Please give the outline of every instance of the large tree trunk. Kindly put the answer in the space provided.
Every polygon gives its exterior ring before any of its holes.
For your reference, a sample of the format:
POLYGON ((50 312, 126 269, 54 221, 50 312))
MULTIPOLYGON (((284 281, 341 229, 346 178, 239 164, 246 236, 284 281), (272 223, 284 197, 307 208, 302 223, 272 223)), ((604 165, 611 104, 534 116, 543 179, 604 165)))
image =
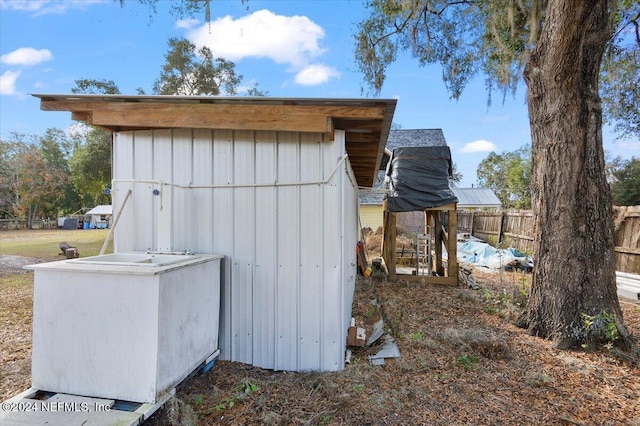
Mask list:
POLYGON ((599 69, 606 43, 611 35, 610 9, 616 5, 608 0, 549 0, 544 29, 525 69, 532 139, 532 206, 535 220, 534 273, 529 305, 518 322, 532 334, 552 339, 558 348, 612 341, 612 323, 617 327, 617 341, 629 349, 632 343, 624 326, 616 289, 611 197, 605 173, 602 139, 602 110, 598 90, 599 69))

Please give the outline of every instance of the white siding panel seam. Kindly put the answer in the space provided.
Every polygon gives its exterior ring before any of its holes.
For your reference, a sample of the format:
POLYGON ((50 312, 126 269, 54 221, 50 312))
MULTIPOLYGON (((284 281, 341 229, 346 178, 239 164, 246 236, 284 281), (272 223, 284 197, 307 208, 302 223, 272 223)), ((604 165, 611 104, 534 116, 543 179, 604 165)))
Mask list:
MULTIPOLYGON (((296 262, 297 278, 295 287, 296 295, 296 338, 295 343, 296 361, 295 370, 300 372, 302 363, 302 340, 303 336, 302 323, 302 316, 301 309, 302 305, 301 278, 302 280, 303 243, 302 239, 305 231, 302 227, 303 219, 302 215, 303 209, 302 189, 300 185, 296 187, 298 204, 297 213, 298 233, 297 244, 297 250, 300 255, 296 262)), ((297 133, 298 158, 297 159, 297 175, 296 180, 301 183, 302 177, 302 156, 303 147, 301 141, 301 134, 297 133)))
MULTIPOLYGON (((322 185, 320 193, 320 204, 319 208, 321 221, 320 219, 320 257, 319 261, 322 266, 320 269, 320 298, 319 296, 320 312, 319 316, 320 326, 319 365, 319 369, 323 370, 326 363, 324 337, 326 332, 325 325, 325 310, 324 303, 325 299, 326 267, 326 261, 325 257, 326 249, 325 239, 321 236, 325 236, 325 226, 326 216, 324 207, 325 201, 325 197, 327 189, 327 185, 322 185)), ((325 157, 321 151, 320 160, 320 170, 324 178, 325 170, 325 157)), ((322 147, 324 148, 320 151, 326 150, 329 145, 326 143, 324 133, 321 138, 322 147)))
MULTIPOLYGON (((281 209, 279 201, 280 189, 276 187, 275 192, 275 239, 274 237, 275 245, 274 249, 275 253, 274 275, 275 277, 272 302, 274 309, 274 326, 273 355, 274 359, 273 368, 277 370, 278 362, 278 358, 280 350, 280 342, 279 337, 280 331, 278 327, 280 320, 280 314, 278 300, 278 293, 280 286, 280 266, 281 261, 280 254, 280 221, 281 209)), ((276 181, 279 177, 280 161, 280 132, 276 132, 275 143, 275 173, 276 181)))
POLYGON ((117 235, 120 248, 154 248, 160 235, 167 234, 171 247, 224 254, 220 328, 221 358, 279 370, 310 370, 333 371, 343 367, 346 332, 345 317, 349 315, 353 277, 350 265, 354 256, 357 221, 352 169, 344 150, 344 132, 337 130, 335 140, 329 142, 321 133, 242 131, 199 129, 162 129, 151 132, 139 131, 117 133, 118 143, 114 143, 114 207, 130 186, 135 189, 117 235), (168 228, 160 229, 167 216, 171 218, 168 228), (173 203, 163 205, 163 194, 173 203), (160 195, 152 195, 153 189, 160 189, 160 195))

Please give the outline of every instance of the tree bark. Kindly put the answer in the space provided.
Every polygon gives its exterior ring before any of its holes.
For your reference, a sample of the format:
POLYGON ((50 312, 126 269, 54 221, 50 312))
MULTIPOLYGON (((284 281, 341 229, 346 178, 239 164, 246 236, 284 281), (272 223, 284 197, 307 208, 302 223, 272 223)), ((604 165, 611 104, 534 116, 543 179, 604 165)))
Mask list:
POLYGON ((607 0, 549 0, 543 32, 525 68, 532 139, 532 205, 535 229, 533 281, 529 303, 518 323, 532 334, 553 340, 558 348, 615 341, 629 350, 633 344, 624 325, 616 288, 611 194, 606 180, 602 136, 602 109, 598 91, 599 70, 606 44, 612 33, 610 13, 616 2, 607 0), (615 324, 618 336, 613 340, 611 332, 610 324, 615 324))

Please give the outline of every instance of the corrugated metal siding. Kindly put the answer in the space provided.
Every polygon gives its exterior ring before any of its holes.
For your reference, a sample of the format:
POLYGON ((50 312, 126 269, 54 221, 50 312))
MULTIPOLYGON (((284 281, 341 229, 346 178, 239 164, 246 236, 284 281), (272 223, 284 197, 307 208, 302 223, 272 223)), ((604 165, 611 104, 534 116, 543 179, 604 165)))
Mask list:
POLYGON ((119 207, 128 189, 134 190, 115 230, 116 251, 146 250, 168 244, 175 250, 224 254, 220 339, 221 358, 279 370, 338 370, 343 367, 346 336, 355 284, 355 246, 358 236, 357 213, 357 191, 348 160, 342 163, 328 184, 246 187, 242 185, 325 181, 345 154, 344 133, 336 130, 336 142, 325 142, 322 134, 300 134, 291 132, 194 130, 181 129, 126 132, 116 133, 114 147, 114 206, 119 207), (181 188, 190 185, 236 185, 232 188, 181 188), (155 188, 162 193, 153 195, 155 188))

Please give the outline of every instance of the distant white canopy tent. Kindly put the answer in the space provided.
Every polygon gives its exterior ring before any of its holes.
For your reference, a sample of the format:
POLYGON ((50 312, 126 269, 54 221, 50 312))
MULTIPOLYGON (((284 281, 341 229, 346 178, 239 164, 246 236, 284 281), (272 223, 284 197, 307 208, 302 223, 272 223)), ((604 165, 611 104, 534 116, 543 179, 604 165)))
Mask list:
POLYGON ((110 219, 112 215, 113 211, 112 205, 98 205, 85 213, 85 217, 89 216, 90 227, 100 229, 104 228, 108 228, 110 219))

